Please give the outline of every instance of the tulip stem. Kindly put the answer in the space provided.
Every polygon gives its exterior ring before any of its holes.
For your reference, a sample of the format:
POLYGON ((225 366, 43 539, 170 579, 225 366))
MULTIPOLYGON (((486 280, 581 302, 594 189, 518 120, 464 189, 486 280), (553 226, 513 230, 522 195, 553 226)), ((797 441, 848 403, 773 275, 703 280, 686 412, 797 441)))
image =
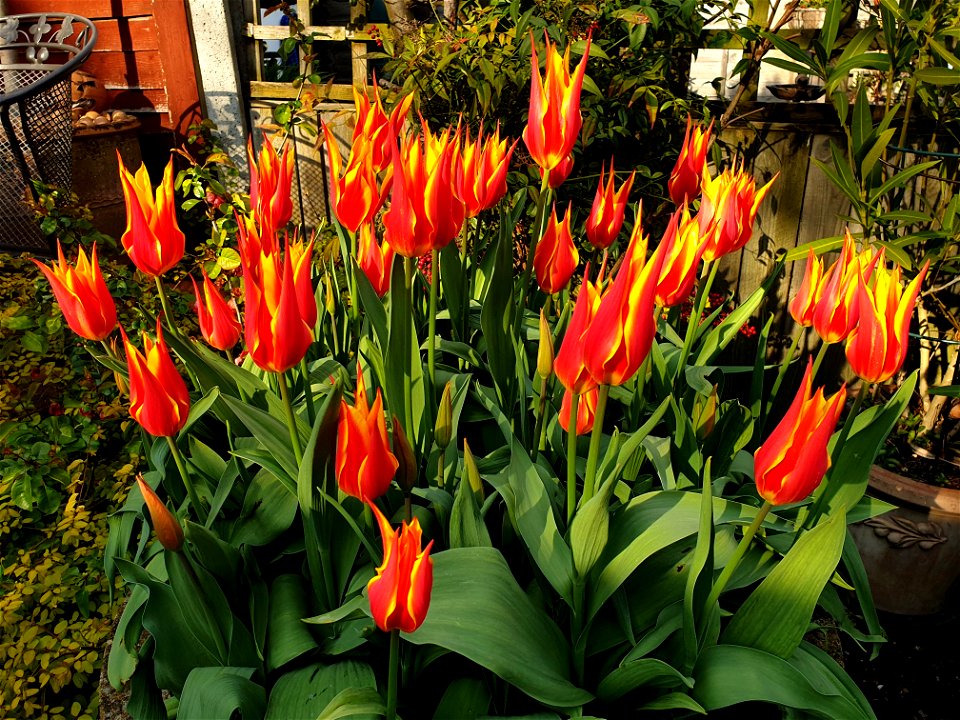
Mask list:
POLYGON ((772 507, 770 501, 765 501, 758 511, 750 525, 745 529, 744 534, 733 555, 727 563, 712 588, 706 602, 706 609, 712 607, 714 603, 718 601, 719 597, 748 550, 757 531, 762 524, 772 507))
POLYGON ((280 372, 276 374, 285 411, 288 430, 293 451, 298 464, 302 462, 303 452, 296 424, 296 419, 290 396, 290 392, 286 380, 284 373, 280 372))
POLYGON ((799 345, 804 329, 801 325, 795 334, 789 350, 783 360, 771 391, 768 401, 768 403, 772 403, 778 392, 786 373, 787 369, 791 363, 799 345))
POLYGON ((436 336, 436 322, 439 276, 439 252, 434 248, 431 252, 431 274, 429 294, 428 325, 428 345, 427 349, 428 363, 428 373, 430 385, 428 391, 428 398, 433 399, 436 385, 435 369, 436 359, 436 350, 435 346, 436 336))
POLYGON ((119 361, 119 358, 115 354, 110 346, 105 339, 99 340, 106 353, 107 357, 115 361, 119 361))
MULTIPOLYGON (((472 289, 472 276, 468 279, 468 259, 473 256, 468 252, 470 235, 470 218, 466 218, 461 229, 460 237, 461 263, 462 268, 461 275, 461 285, 463 294, 461 308, 461 326, 456 329, 462 342, 467 342, 467 336, 469 324, 468 319, 472 289)), ((474 269, 470 267, 471 274, 474 269)))
POLYGON ((173 334, 180 336, 179 330, 174 322, 173 314, 170 308, 169 301, 162 281, 159 276, 155 276, 155 281, 160 299, 162 308, 167 326, 173 334))
MULTIPOLYGON (((403 392, 404 404, 404 419, 405 431, 408 437, 415 440, 417 433, 414 432, 412 400, 412 376, 413 368, 409 367, 407 371, 404 375, 403 392)), ((414 280, 415 262, 415 258, 404 258, 405 284, 405 290, 412 303, 412 293, 414 280)), ((408 359, 401 360, 406 364, 412 361, 408 359)), ((417 356, 419 359, 419 352, 417 356)))
POLYGON ((812 370, 811 381, 815 380, 820 366, 830 346, 830 343, 823 342, 814 361, 812 370))
POLYGON ((187 492, 190 503, 194 510, 198 519, 203 507, 201 500, 197 493, 190 476, 183 457, 174 439, 170 436, 165 437, 167 442, 172 456, 180 474, 187 492))
POLYGON ((677 378, 684 374, 687 361, 689 358, 699 325, 706 306, 709 294, 717 274, 719 263, 713 262, 709 267, 709 274, 705 264, 701 277, 706 274, 706 281, 701 283, 697 294, 694 311, 690 315, 680 361, 677 368, 677 378))
POLYGON ((603 423, 610 386, 602 383, 599 388, 594 422, 590 442, 586 470, 583 498, 585 502, 592 498, 595 492, 596 474, 599 458, 600 443, 602 436, 603 423))
POLYGON ((580 395, 572 392, 568 418, 567 441, 567 526, 569 527, 572 521, 576 505, 576 491, 577 423, 580 395))
POLYGON ((307 414, 310 426, 312 427, 315 421, 316 413, 312 388, 310 380, 310 376, 306 360, 306 356, 300 360, 300 368, 304 386, 304 392, 306 400, 307 414))
POLYGON ((535 233, 530 237, 524 270, 521 281, 520 297, 518 307, 521 317, 526 305, 528 291, 531 281, 534 257, 537 245, 543 233, 546 214, 545 210, 551 193, 549 185, 549 172, 544 172, 542 179, 534 224, 535 233))
POLYGON ((399 651, 400 637, 398 629, 393 629, 390 633, 390 641, 387 696, 386 720, 395 720, 396 716, 399 666, 399 651))

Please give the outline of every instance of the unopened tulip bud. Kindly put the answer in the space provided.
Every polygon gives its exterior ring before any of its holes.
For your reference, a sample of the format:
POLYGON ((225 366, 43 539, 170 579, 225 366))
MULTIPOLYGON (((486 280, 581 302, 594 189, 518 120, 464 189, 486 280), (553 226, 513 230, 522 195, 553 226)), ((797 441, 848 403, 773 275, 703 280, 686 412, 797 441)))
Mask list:
POLYGON ((716 423, 717 397, 717 386, 714 384, 711 394, 707 397, 698 394, 696 397, 694 411, 694 420, 696 436, 698 440, 702 441, 712 433, 716 423))
POLYGON ((325 293, 325 308, 328 315, 334 315, 336 306, 335 303, 335 298, 331 282, 328 275, 324 277, 325 293))
POLYGON ((441 399, 438 414, 436 419, 434 439, 436 444, 439 448, 444 449, 450 444, 452 437, 453 409, 452 404, 452 382, 448 382, 444 388, 441 399))
POLYGON ((182 549, 184 541, 184 534, 179 522, 154 491, 144 480, 141 474, 137 479, 138 485, 146 505, 158 540, 165 549, 176 552, 182 549))
POLYGON ((466 478, 469 483, 471 488, 478 499, 478 501, 482 503, 484 499, 484 492, 481 478, 473 455, 465 438, 464 441, 464 462, 466 478))
POLYGON ((398 463, 398 467, 395 478, 404 493, 409 494, 416 485, 418 470, 416 459, 411 445, 404 432, 399 419, 394 415, 392 419, 393 437, 393 451, 398 463))
POLYGON ((553 364, 555 356, 554 343, 550 326, 542 309, 541 308, 539 331, 539 341, 537 361, 537 373, 542 379, 546 379, 550 377, 553 371, 553 364))

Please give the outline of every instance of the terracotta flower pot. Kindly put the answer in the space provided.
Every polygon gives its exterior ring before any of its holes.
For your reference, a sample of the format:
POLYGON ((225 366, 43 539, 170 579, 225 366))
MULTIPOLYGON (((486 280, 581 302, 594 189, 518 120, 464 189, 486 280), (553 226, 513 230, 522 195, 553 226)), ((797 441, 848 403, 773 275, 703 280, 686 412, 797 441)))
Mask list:
POLYGON ((869 482, 872 494, 898 506, 895 510, 850 526, 867 571, 876 606, 881 610, 904 615, 932 614, 940 610, 951 587, 960 575, 960 491, 924 484, 875 466, 871 470, 869 482))

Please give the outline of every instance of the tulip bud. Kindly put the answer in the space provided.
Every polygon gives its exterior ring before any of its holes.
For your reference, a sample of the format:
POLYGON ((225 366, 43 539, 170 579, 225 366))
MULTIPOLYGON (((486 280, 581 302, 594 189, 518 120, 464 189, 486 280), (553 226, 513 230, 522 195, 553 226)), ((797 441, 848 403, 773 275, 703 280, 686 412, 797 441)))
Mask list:
POLYGON ((393 452, 399 464, 395 478, 404 493, 409 494, 416 485, 418 474, 418 468, 413 449, 403 430, 400 421, 395 414, 392 418, 393 438, 393 452))
POLYGON ((464 463, 466 478, 469 483, 471 488, 478 499, 478 502, 482 503, 484 499, 484 493, 482 481, 473 455, 469 447, 468 441, 464 438, 464 463))
POLYGON ((452 381, 449 381, 444 387, 436 420, 435 427, 434 441, 439 448, 444 449, 450 444, 452 437, 453 410, 452 405, 452 381))
POLYGON ((153 490, 144 480, 141 474, 137 479, 138 485, 146 505, 158 540, 165 549, 176 552, 182 549, 184 541, 184 533, 178 521, 153 490))
POLYGON ((538 357, 537 355, 537 374, 544 380, 550 377, 553 371, 553 365, 555 354, 552 333, 542 308, 540 314, 538 357))
POLYGON ((697 394, 695 401, 693 417, 696 436, 698 440, 702 441, 713 432, 716 422, 717 396, 717 386, 714 384, 711 394, 707 397, 697 394))

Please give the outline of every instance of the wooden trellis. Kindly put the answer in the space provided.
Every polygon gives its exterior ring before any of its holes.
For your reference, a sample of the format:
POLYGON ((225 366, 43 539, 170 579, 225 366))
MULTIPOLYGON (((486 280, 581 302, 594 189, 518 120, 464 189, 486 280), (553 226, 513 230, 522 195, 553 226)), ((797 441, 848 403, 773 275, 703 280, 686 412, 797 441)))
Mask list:
MULTIPOLYGON (((321 121, 330 126, 341 145, 341 150, 347 154, 354 121, 353 104, 353 87, 367 88, 371 81, 367 56, 371 44, 390 26, 383 24, 369 23, 358 25, 358 21, 366 15, 365 3, 327 2, 301 12, 301 19, 305 25, 301 34, 313 38, 314 42, 330 43, 337 50, 344 48, 349 54, 349 61, 328 69, 335 73, 332 82, 298 88, 293 83, 271 80, 265 72, 266 42, 282 41, 296 34, 290 26, 269 25, 262 22, 259 0, 244 0, 244 37, 246 48, 247 90, 252 128, 269 124, 273 110, 278 105, 311 94, 315 102, 316 115, 305 118, 292 135, 297 159, 297 186, 299 197, 296 219, 313 228, 321 219, 330 217, 327 201, 328 171, 327 154, 318 142, 321 121), (325 20, 342 24, 312 24, 312 20, 322 12, 326 15, 325 20)), ((305 72, 304 58, 298 56, 299 72, 305 72)))

